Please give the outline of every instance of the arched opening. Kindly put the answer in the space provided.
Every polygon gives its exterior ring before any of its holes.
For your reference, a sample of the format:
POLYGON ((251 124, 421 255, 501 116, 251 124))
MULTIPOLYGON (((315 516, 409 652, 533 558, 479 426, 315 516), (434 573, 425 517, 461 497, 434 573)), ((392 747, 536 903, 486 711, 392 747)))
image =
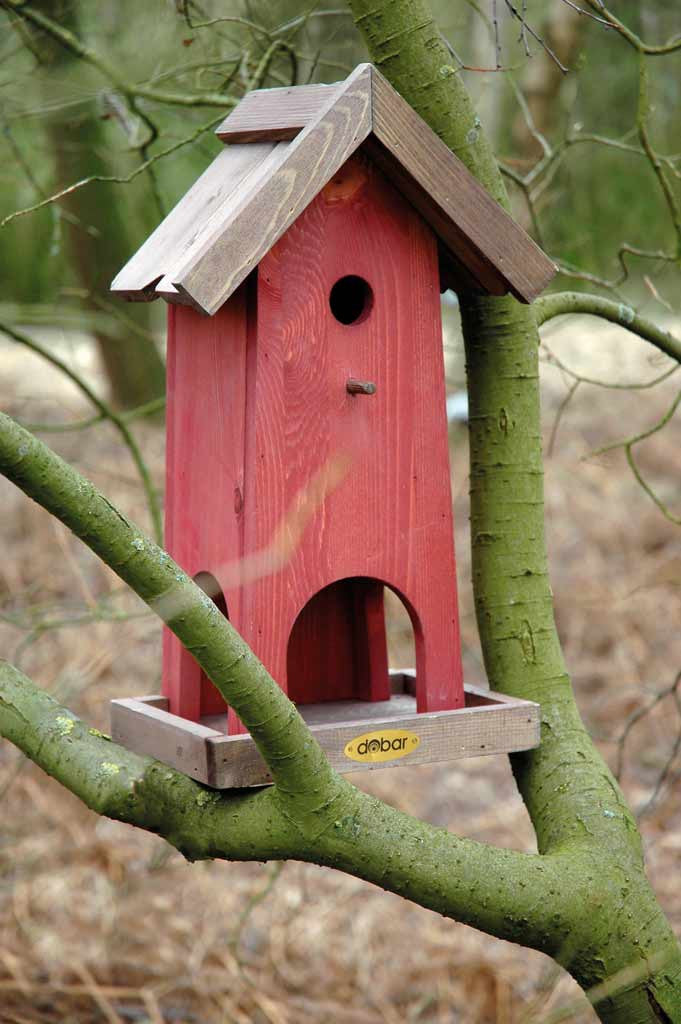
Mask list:
MULTIPOLYGON (((200 716, 223 714, 227 711, 227 705, 222 697, 203 670, 200 670, 200 716)), ((225 597, 217 579, 210 572, 200 572, 194 576, 194 581, 214 603, 219 611, 225 618, 229 618, 225 597)))
POLYGON ((393 671, 413 669, 416 664, 415 637, 413 625, 408 609, 399 595, 389 587, 384 587, 384 596, 385 619, 389 669, 393 671))
POLYGON ((410 667, 404 663, 414 656, 414 632, 410 614, 400 596, 381 581, 366 577, 351 577, 334 582, 313 596, 298 615, 290 635, 287 653, 287 685, 289 697, 297 704, 313 704, 331 701, 386 701, 391 697, 390 667, 410 667))

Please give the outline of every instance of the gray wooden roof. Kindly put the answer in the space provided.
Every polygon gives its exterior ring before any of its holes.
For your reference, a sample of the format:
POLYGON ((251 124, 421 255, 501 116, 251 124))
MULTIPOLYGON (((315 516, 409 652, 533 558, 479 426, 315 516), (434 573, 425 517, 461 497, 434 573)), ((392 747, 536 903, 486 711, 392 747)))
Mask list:
POLYGON ((254 91, 247 95, 216 131, 227 145, 115 278, 111 291, 129 299, 147 301, 162 296, 171 301, 185 303, 213 315, 356 149, 363 147, 435 231, 455 270, 469 286, 491 294, 511 293, 523 302, 531 302, 554 276, 555 266, 373 66, 364 63, 342 83, 254 91))

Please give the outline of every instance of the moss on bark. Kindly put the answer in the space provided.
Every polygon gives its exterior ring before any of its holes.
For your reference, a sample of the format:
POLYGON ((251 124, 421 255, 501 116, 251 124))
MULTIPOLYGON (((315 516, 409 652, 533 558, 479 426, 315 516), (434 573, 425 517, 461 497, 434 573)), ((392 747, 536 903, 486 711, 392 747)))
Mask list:
MULTIPOLYGON (((543 471, 538 370, 538 328, 534 310, 511 299, 468 294, 460 296, 467 365, 470 412, 471 532, 473 579, 477 620, 486 670, 492 688, 542 703, 542 741, 540 749, 511 757, 515 776, 535 829, 540 852, 550 859, 559 854, 566 870, 550 895, 564 931, 564 947, 551 953, 588 990, 596 986, 593 1003, 604 1021, 681 1020, 681 953, 644 874, 640 835, 619 787, 588 736, 576 707, 555 624, 544 533, 543 471)), ((449 66, 449 54, 425 0, 348 0, 356 22, 365 37, 370 55, 385 75, 503 206, 508 203, 498 166, 459 75, 449 66)))

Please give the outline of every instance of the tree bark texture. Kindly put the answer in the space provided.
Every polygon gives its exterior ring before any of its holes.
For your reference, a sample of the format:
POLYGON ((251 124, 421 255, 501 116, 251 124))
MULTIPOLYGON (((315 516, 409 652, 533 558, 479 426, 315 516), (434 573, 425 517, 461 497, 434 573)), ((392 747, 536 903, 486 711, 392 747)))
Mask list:
MULTIPOLYGON (((542 703, 542 742, 538 750, 512 756, 513 772, 533 823, 541 854, 572 851, 578 857, 591 850, 590 893, 582 903, 576 895, 565 925, 565 944, 557 958, 586 990, 595 990, 595 1008, 605 1022, 681 1020, 681 952, 644 877, 641 838, 620 789, 588 736, 575 703, 554 620, 545 541, 538 360, 538 327, 534 310, 515 301, 469 294, 460 296, 467 365, 469 401, 472 569, 477 619, 486 671, 492 688, 542 703), (625 922, 657 919, 660 930, 642 957, 640 931, 625 922), (637 911, 631 904, 633 877, 643 884, 637 895, 644 902, 637 911)), ((348 0, 375 64, 490 192, 507 208, 508 202, 498 165, 425 0, 348 0)), ((561 896, 570 904, 568 879, 560 883, 561 896)))
MULTIPOLYGON (((536 830, 538 853, 524 854, 476 843, 415 820, 360 792, 333 772, 297 711, 213 604, 171 560, 77 473, 9 418, 0 414, 0 471, 67 525, 154 609, 185 644, 250 730, 275 779, 272 788, 250 793, 215 793, 150 760, 130 754, 90 730, 10 666, 0 663, 0 732, 98 811, 161 833, 188 856, 257 859, 293 857, 339 868, 493 935, 542 950, 564 966, 588 992, 601 1019, 615 1024, 681 1020, 681 951, 646 879, 639 833, 616 782, 588 737, 578 714, 556 632, 545 550, 536 314, 513 300, 470 295, 460 296, 468 366, 470 401, 473 579, 480 636, 489 680, 494 688, 542 703, 542 747, 511 759, 518 785, 536 830)), ((492 151, 424 0, 349 0, 374 62, 501 203, 507 199, 492 151)))

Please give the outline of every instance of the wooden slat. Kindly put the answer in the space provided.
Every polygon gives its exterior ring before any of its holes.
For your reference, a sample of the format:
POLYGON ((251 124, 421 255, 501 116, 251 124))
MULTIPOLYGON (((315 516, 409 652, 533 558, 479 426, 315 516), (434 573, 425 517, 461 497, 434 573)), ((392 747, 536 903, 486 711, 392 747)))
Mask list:
POLYGON ((167 697, 161 694, 156 694, 154 695, 147 695, 136 698, 135 699, 150 706, 159 708, 160 710, 169 711, 169 701, 167 697))
MULTIPOLYGON (((162 277, 154 289, 155 296, 164 298, 169 305, 178 305, 191 306, 189 300, 176 289, 172 284, 168 276, 162 277)), ((153 295, 148 295, 149 300, 153 298, 153 295)))
MULTIPOLYGON (((519 703, 519 699, 488 689, 490 688, 466 682, 465 687, 466 707, 493 704, 504 704, 515 705, 519 703)), ((391 693, 415 695, 416 691, 416 668, 390 669, 391 693)))
MULTIPOLYGON (((198 226, 202 225, 225 204, 252 171, 260 166, 273 149, 272 142, 254 145, 229 147, 220 153, 119 273, 111 284, 111 291, 126 298, 149 301, 159 297, 153 286, 169 271, 193 244, 198 226)), ((178 302, 178 295, 166 296, 178 302)))
POLYGON ((356 149, 364 143, 372 158, 435 231, 446 254, 443 266, 459 288, 479 288, 492 294, 511 293, 524 302, 532 301, 556 273, 554 265, 372 65, 360 65, 346 81, 332 86, 314 86, 259 91, 248 95, 217 131, 228 141, 269 138, 227 146, 115 279, 111 290, 130 299, 151 299, 160 294, 170 302, 190 304, 202 312, 214 313, 356 149))
POLYGON ((331 85, 321 84, 259 90, 248 93, 216 130, 215 134, 224 142, 232 144, 266 140, 271 141, 290 140, 320 116, 340 87, 339 82, 331 85))
POLYGON ((291 143, 278 143, 277 157, 268 167, 261 186, 238 198, 238 205, 233 209, 225 209, 220 217, 214 219, 213 229, 203 232, 200 246, 195 246, 172 276, 172 283, 189 297, 197 308, 211 314, 217 310, 368 135, 371 129, 371 68, 362 64, 344 83, 335 98, 314 124, 302 131, 291 143))
MULTIPOLYGON (((157 286, 165 292, 173 289, 182 296, 184 304, 192 306, 200 312, 209 312, 201 303, 196 301, 191 293, 176 286, 176 279, 184 273, 185 268, 200 260, 211 252, 217 240, 221 239, 229 226, 244 208, 248 208, 266 188, 273 175, 284 159, 291 143, 280 142, 276 143, 256 143, 234 148, 255 149, 265 153, 241 180, 238 186, 222 204, 214 209, 210 216, 198 217, 193 232, 185 245, 175 250, 163 278, 157 286)), ((215 312, 237 288, 247 274, 233 278, 237 282, 229 291, 226 297, 210 312, 215 312)), ((246 236, 243 243, 255 247, 257 243, 257 236, 250 237, 246 236)), ((219 286, 219 280, 215 280, 212 285, 219 286)))
MULTIPOLYGON (((300 708, 333 767, 344 774, 389 767, 442 762, 466 757, 518 751, 537 746, 540 739, 539 706, 533 702, 518 700, 491 692, 466 687, 466 707, 456 711, 416 714, 414 698, 405 694, 382 703, 346 702, 300 708), (344 754, 345 745, 357 735, 382 728, 405 729, 417 735, 421 741, 413 753, 398 760, 372 764, 353 761, 344 754)), ((260 785, 271 782, 271 777, 250 735, 227 736, 211 728, 186 721, 139 700, 112 701, 112 735, 116 741, 139 753, 153 756, 198 780, 218 789, 260 785)))
POLYGON ((138 699, 120 699, 111 702, 111 734, 113 740, 138 753, 153 757, 175 767, 198 781, 207 782, 212 772, 212 767, 209 762, 212 751, 207 741, 221 736, 215 730, 168 713, 158 702, 163 701, 167 707, 167 699, 162 697, 138 699))
MULTIPOLYGON (((191 309, 171 309, 168 324, 166 438, 165 541, 168 552, 188 574, 211 573, 225 600, 226 609, 234 624, 240 623, 241 589, 235 569, 243 560, 243 512, 241 496, 244 491, 244 456, 246 413, 249 288, 247 281, 211 319, 191 309)), ((200 667, 176 636, 166 629, 164 633, 162 692, 170 698, 170 710, 179 716, 198 719, 202 713, 202 691, 224 707, 215 688, 203 679, 200 667)))
POLYGON ((509 290, 522 302, 531 302, 545 287, 555 274, 556 268, 543 252, 476 180, 459 160, 376 69, 372 69, 373 108, 372 112, 373 134, 369 147, 373 157, 397 186, 421 213, 455 257, 474 275, 491 294, 499 294, 509 290))

